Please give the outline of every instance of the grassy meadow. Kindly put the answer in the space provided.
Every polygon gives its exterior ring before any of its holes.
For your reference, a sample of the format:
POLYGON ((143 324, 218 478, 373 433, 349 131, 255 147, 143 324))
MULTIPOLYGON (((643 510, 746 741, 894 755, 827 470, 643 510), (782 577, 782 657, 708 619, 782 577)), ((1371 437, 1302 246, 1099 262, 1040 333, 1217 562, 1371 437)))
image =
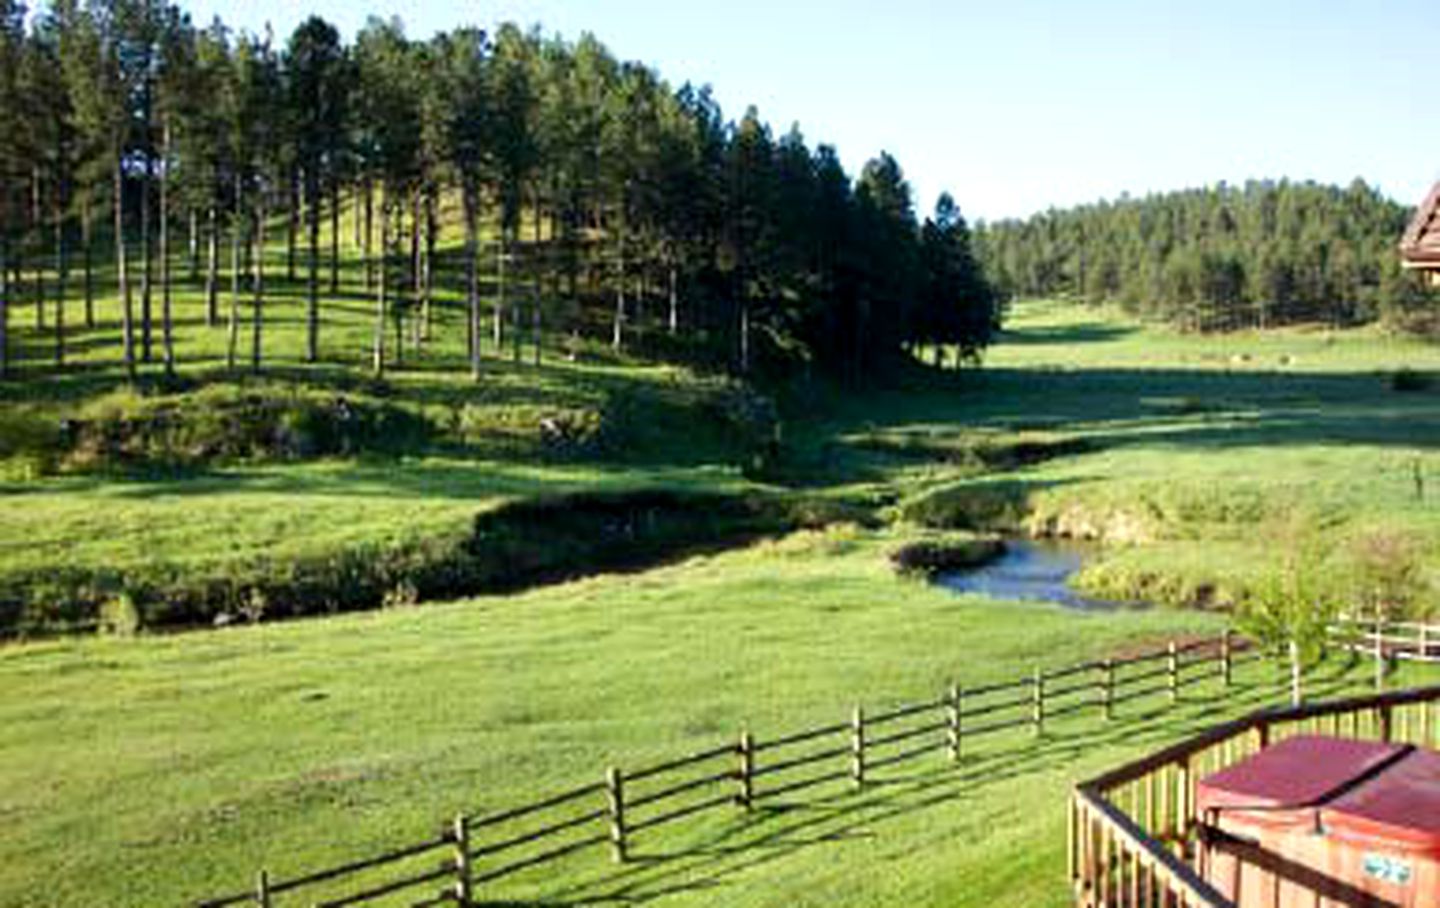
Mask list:
MULTIPOLYGON (((470 384, 453 327, 382 386, 360 383, 342 368, 298 363, 301 286, 280 284, 269 336, 280 356, 265 382, 385 401, 442 427, 468 418, 476 431, 444 433, 407 452, 285 460, 243 459, 183 469, 40 469, 31 450, 13 446, 0 490, 0 579, 62 566, 119 571, 163 559, 181 576, 466 530, 478 512, 550 492, 661 487, 814 498, 864 516, 634 573, 598 576, 513 594, 210 631, 33 640, 0 647, 0 905, 166 905, 247 886, 260 865, 283 877, 427 835, 455 810, 490 811, 600 778, 605 765, 631 766, 730 741, 743 725, 764 736, 846 718, 853 703, 874 707, 933 696, 952 680, 981 685, 1187 633, 1218 634, 1228 617, 1217 610, 1164 608, 1086 613, 955 595, 892 571, 888 553, 934 528, 1077 535, 1100 543, 1081 583, 1103 596, 1213 605, 1236 597, 1298 545, 1314 549, 1331 590, 1348 595, 1367 538, 1398 535, 1429 583, 1440 552, 1437 392, 1424 379, 1440 371, 1440 348, 1368 331, 1186 336, 1056 301, 1019 304, 981 371, 911 373, 893 390, 856 393, 799 385, 780 394, 784 447, 765 471, 750 469, 748 447, 702 415, 733 388, 710 377, 589 349, 571 362, 553 337, 543 366, 518 365, 488 349, 484 380, 470 384), (551 457, 532 443, 538 418, 584 408, 626 416, 618 445, 575 456, 551 457), (1419 390, 1395 390, 1401 368, 1415 372, 1419 390)), ((1199 686, 1172 712, 1140 704, 1109 726, 1087 716, 1061 722, 1039 743, 1018 734, 952 768, 920 762, 857 795, 837 789, 759 807, 753 816, 714 814, 636 839, 634 863, 615 868, 599 851, 494 886, 483 898, 532 904, 1065 906, 1063 797, 1076 779, 1228 713, 1278 699, 1277 669, 1254 665, 1230 700, 1199 686)), ((91 367, 54 379, 32 362, 20 381, 0 387, 6 415, 50 422, 116 394, 113 346, 76 344, 91 367)), ((191 294, 181 295, 183 386, 163 391, 182 400, 219 381, 223 350, 191 294)), ((366 309, 328 309, 324 348, 363 361, 366 309)), ((1329 664, 1318 692, 1363 688, 1369 674, 1329 664)), ((1408 667, 1396 683, 1437 677, 1408 667)), ((458 317, 449 296, 439 318, 458 317)))

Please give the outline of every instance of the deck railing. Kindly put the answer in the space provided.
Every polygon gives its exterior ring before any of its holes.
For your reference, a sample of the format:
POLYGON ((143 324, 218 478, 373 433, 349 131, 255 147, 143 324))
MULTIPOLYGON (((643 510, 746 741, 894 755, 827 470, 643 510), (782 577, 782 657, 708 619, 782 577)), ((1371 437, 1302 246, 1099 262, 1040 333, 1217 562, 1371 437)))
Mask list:
POLYGON ((1245 758, 1271 743, 1299 733, 1319 733, 1343 737, 1440 747, 1440 689, 1440 685, 1280 709, 1268 709, 1228 722, 1077 786, 1070 806, 1070 874, 1077 904, 1086 908, 1236 908, 1235 904, 1209 885, 1195 868, 1197 836, 1196 781, 1245 758))

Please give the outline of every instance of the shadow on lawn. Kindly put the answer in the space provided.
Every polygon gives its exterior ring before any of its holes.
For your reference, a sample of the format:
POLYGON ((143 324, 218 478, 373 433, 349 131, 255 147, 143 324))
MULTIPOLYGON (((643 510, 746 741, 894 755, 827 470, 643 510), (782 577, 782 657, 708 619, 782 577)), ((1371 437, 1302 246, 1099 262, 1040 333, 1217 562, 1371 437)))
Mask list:
MULTIPOLYGON (((1076 763, 1099 747, 1129 746, 1133 757, 1216 723, 1214 703, 1193 697, 1174 708, 1156 707, 1076 733, 1062 732, 1036 740, 1014 741, 1002 750, 962 758, 959 767, 940 767, 874 778, 863 791, 761 805, 745 818, 733 822, 699 845, 667 852, 638 842, 625 866, 533 901, 483 901, 490 905, 535 906, 575 906, 602 903, 642 904, 676 894, 700 892, 738 883, 742 874, 806 850, 846 841, 878 838, 877 824, 945 805, 985 787, 1014 782, 1040 771, 1068 770, 1078 775, 1076 763)), ((1276 704, 1284 696, 1282 679, 1270 684, 1260 679, 1236 684, 1224 705, 1229 716, 1276 704)), ((1364 673, 1343 659, 1310 676, 1306 695, 1323 699, 1353 689, 1364 673)))

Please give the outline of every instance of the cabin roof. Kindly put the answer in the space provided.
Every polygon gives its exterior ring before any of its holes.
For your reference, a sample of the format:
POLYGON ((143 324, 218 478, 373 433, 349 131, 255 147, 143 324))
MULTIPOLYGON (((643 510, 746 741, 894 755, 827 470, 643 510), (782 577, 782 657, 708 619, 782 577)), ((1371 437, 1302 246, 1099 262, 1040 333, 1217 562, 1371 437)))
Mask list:
POLYGON ((1440 182, 1436 182, 1417 210, 1403 237, 1400 247, 1404 265, 1411 268, 1440 269, 1440 182))

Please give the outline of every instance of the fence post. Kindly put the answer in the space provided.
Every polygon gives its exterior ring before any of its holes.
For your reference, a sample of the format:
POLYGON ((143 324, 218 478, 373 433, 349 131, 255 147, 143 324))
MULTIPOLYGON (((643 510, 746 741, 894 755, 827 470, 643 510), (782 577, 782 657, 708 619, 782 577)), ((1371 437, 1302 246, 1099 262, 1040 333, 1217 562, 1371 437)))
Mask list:
POLYGON ((1422 662, 1428 662, 1430 645, 1429 636, 1429 625, 1422 623, 1419 628, 1418 658, 1422 662))
POLYGON ((1115 669, 1113 658, 1107 657, 1102 661, 1102 677, 1101 700, 1103 718, 1107 721, 1113 719, 1115 669))
POLYGON ((619 767, 610 767, 607 771, 605 780, 610 821, 610 835, 613 860, 617 863, 625 862, 627 857, 623 784, 623 775, 619 767))
POLYGON ((455 900, 461 908, 470 908, 473 898, 470 854, 469 819, 463 812, 455 816, 453 828, 455 873, 456 877, 454 891, 455 900))
POLYGON ((267 869, 260 869, 257 875, 256 884, 256 904, 261 908, 272 908, 272 900, 270 890, 270 882, 267 869))
POLYGON ((1233 672, 1232 641, 1233 631, 1228 628, 1222 632, 1220 644, 1220 668, 1222 684, 1227 688, 1231 686, 1233 672))
POLYGON ((1374 624, 1373 651, 1375 662, 1375 673, 1374 678, 1376 691, 1383 691, 1385 682, 1384 678, 1386 666, 1383 639, 1383 626, 1378 616, 1374 624))
POLYGON ((962 710, 961 688, 953 682, 949 687, 947 694, 947 733, 949 749, 949 758, 952 763, 957 763, 961 760, 962 710))
POLYGON ((747 728, 741 732, 738 749, 739 762, 738 773, 739 792, 738 799, 740 805, 747 811, 751 810, 753 802, 754 738, 747 728))
POLYGON ((1032 720, 1036 737, 1042 735, 1045 716, 1045 702, 1044 679, 1042 671, 1038 668, 1033 673, 1032 688, 1033 703, 1032 708, 1032 720))
POLYGON ((862 706, 856 705, 852 713, 851 773, 852 781, 855 788, 862 788, 865 781, 865 739, 864 716, 862 706))
POLYGON ((1176 641, 1172 640, 1168 642, 1167 655, 1169 700, 1172 705, 1178 701, 1179 686, 1178 681, 1178 649, 1176 641))

